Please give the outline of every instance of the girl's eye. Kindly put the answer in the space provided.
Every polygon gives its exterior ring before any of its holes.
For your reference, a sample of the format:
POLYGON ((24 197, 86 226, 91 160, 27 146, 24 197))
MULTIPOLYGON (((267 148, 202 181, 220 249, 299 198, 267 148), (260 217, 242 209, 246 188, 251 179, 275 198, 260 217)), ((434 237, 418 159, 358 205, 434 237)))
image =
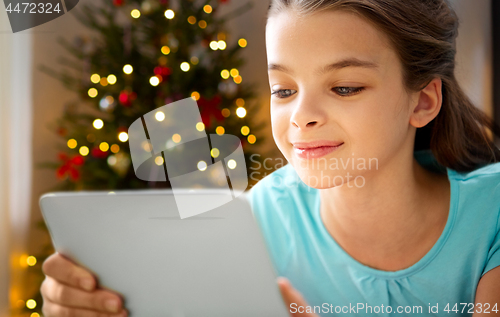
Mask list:
POLYGON ((336 93, 342 97, 347 97, 361 92, 364 88, 365 87, 336 87, 332 89, 337 92, 336 93))
MULTIPOLYGON (((334 90, 339 96, 344 97, 348 97, 356 94, 361 92, 365 88, 363 87, 335 87, 331 89, 334 90)), ((291 91, 293 91, 297 92, 295 90, 287 89, 281 89, 283 90, 279 90, 273 91, 271 95, 276 95, 277 98, 282 99, 286 98, 292 95, 291 91)))
POLYGON ((277 98, 282 99, 286 98, 291 95, 293 95, 290 92, 295 90, 286 89, 279 90, 273 91, 271 95, 276 95, 277 98))

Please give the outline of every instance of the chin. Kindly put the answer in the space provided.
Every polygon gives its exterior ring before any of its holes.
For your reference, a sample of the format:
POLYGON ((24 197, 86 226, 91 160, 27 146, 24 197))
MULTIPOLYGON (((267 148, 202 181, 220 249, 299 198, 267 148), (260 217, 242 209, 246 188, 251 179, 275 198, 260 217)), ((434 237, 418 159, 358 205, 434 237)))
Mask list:
POLYGON ((345 178, 339 171, 335 172, 327 170, 315 169, 316 170, 294 167, 301 180, 308 186, 317 189, 325 189, 340 186, 346 182, 345 178))

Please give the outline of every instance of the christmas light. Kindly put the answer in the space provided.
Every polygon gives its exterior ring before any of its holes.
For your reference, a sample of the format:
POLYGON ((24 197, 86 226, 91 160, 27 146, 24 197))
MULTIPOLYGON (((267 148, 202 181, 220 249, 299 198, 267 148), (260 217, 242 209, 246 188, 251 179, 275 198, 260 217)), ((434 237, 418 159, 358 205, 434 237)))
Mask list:
POLYGON ((70 139, 69 141, 68 139, 67 146, 71 149, 73 149, 77 147, 77 141, 74 139, 70 139))
POLYGON ((245 108, 241 107, 238 107, 236 111, 237 116, 241 118, 244 118, 245 117, 247 113, 245 108))
POLYGON ((242 38, 241 37, 238 41, 239 46, 244 48, 244 47, 248 46, 246 45, 248 44, 246 39, 242 38))
POLYGON ((213 148, 211 151, 211 156, 215 158, 216 158, 220 155, 220 151, 216 148, 213 148))
POLYGON ((126 74, 131 74, 133 71, 133 67, 129 64, 125 65, 123 68, 123 72, 126 74))
POLYGON ((109 150, 109 144, 107 142, 103 142, 99 145, 99 149, 103 152, 105 152, 109 150))
POLYGON ((213 10, 211 6, 207 4, 207 6, 206 4, 203 8, 204 12, 207 12, 205 13, 210 14, 213 10))
POLYGON ((203 29, 205 29, 207 26, 207 22, 203 20, 200 20, 198 23, 199 27, 203 29))
POLYGON ((245 104, 245 103, 244 99, 240 98, 239 97, 236 101, 236 105, 239 107, 243 107, 245 104))
POLYGON ((200 99, 200 94, 197 92, 195 91, 191 93, 191 97, 195 100, 196 100, 196 101, 200 99))
POLYGON ((80 146, 79 153, 83 156, 87 156, 89 153, 89 148, 86 146, 82 146, 81 148, 80 146))
POLYGON ((30 309, 34 309, 37 305, 36 301, 32 299, 28 299, 30 300, 26 301, 26 307, 30 309))
POLYGON ((126 142, 128 139, 128 134, 125 132, 121 132, 120 134, 119 132, 118 139, 122 142, 126 142))
POLYGON ((160 122, 161 122, 165 119, 165 115, 162 111, 158 111, 155 115, 155 119, 160 122))
POLYGON ((96 74, 92 74, 90 78, 92 83, 96 84, 99 83, 100 79, 100 75, 96 74))
POLYGON ((230 76, 230 72, 227 70, 225 69, 221 71, 221 77, 224 79, 228 79, 230 76))
POLYGON ((117 153, 121 150, 120 149, 119 145, 115 144, 114 143, 111 147, 111 152, 116 153, 117 153))
POLYGON ((159 166, 163 165, 164 161, 162 157, 159 156, 155 158, 155 164, 159 166))
POLYGON ((98 93, 97 89, 93 88, 91 88, 88 90, 88 94, 91 98, 95 98, 98 94, 98 93))
POLYGON ((20 266, 24 268, 27 267, 27 261, 28 255, 24 254, 20 256, 19 261, 20 266))
POLYGON ((219 125, 216 129, 216 133, 219 135, 223 135, 225 131, 224 127, 220 126, 219 125))
POLYGON ((218 47, 220 50, 224 50, 227 46, 226 42, 222 40, 221 40, 217 42, 218 47))
POLYGON ((235 77, 239 75, 239 71, 237 69, 233 68, 232 70, 231 68, 230 75, 233 77, 235 77))
POLYGON ((116 156, 112 155, 108 157, 107 161, 108 165, 113 166, 117 163, 117 159, 116 156))
POLYGON ((192 16, 189 16, 188 19, 188 23, 192 24, 192 25, 196 23, 197 20, 196 17, 192 16))
POLYGON ((32 266, 36 265, 37 261, 36 257, 32 256, 29 256, 26 261, 29 266, 32 266))
POLYGON ((172 141, 176 143, 179 143, 181 140, 181 136, 178 134, 174 134, 172 137, 172 141))
POLYGON ((102 77, 100 81, 100 83, 102 86, 106 86, 108 85, 108 81, 106 77, 102 77))
POLYGON ((205 161, 199 161, 197 164, 197 168, 201 171, 205 171, 207 169, 207 165, 205 161))
POLYGON ((214 50, 214 51, 219 49, 219 46, 217 41, 211 41, 209 45, 212 50, 214 50))
POLYGON ((226 34, 223 32, 219 32, 217 35, 217 39, 220 40, 221 40, 225 41, 226 39, 226 34))
POLYGON ((203 122, 198 122, 196 125, 196 129, 201 132, 202 131, 205 129, 205 124, 204 126, 203 122))
POLYGON ((228 117, 230 116, 230 110, 227 108, 223 108, 221 112, 223 116, 227 118, 228 117))
POLYGON ((38 313, 34 312, 29 316, 32 317, 40 317, 40 315, 38 313))
POLYGON ((180 66, 181 70, 184 70, 182 71, 186 72, 190 70, 190 66, 189 63, 185 62, 183 62, 183 64, 182 62, 180 66))
POLYGON ((175 15, 174 11, 170 9, 169 9, 165 11, 165 17, 168 19, 173 19, 175 15))
POLYGON ((250 144, 254 144, 256 141, 256 137, 252 134, 250 134, 247 138, 247 139, 250 144))
POLYGON ((168 60, 166 56, 160 56, 158 59, 158 63, 162 66, 165 66, 166 65, 168 60))
POLYGON ((169 47, 168 46, 164 46, 161 48, 161 52, 165 55, 168 55, 171 51, 169 47))
POLYGON ((102 128, 104 124, 102 120, 100 119, 95 119, 93 122, 93 124, 94 128, 99 130, 100 129, 102 128))
POLYGON ((107 80, 110 85, 112 85, 116 83, 117 81, 117 79, 115 75, 111 74, 109 76, 108 74, 107 80))
POLYGON ((137 9, 133 9, 131 12, 131 16, 136 19, 140 17, 141 14, 139 10, 137 9))
POLYGON ((235 160, 234 159, 230 159, 227 163, 228 167, 231 169, 232 169, 236 168, 237 164, 235 160))
POLYGON ((243 126, 241 129, 241 134, 245 136, 247 136, 250 132, 250 130, 248 126, 243 126))
POLYGON ((156 76, 152 76, 150 79, 150 84, 153 86, 158 86, 159 82, 160 82, 158 77, 156 76))
POLYGON ((242 76, 238 75, 239 76, 234 77, 234 79, 233 79, 236 84, 240 84, 242 81, 242 76))
POLYGON ((193 65, 197 65, 199 62, 199 61, 198 57, 194 56, 190 58, 190 60, 193 65))

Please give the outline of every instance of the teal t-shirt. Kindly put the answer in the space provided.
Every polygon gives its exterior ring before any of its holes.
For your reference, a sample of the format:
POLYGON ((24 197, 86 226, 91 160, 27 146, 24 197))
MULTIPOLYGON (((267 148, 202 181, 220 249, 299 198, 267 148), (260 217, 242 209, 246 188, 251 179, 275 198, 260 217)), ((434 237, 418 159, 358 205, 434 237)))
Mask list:
MULTIPOLYGON (((309 187, 302 182, 290 163, 272 173, 251 188, 247 195, 267 245, 276 273, 289 279, 295 288, 302 293, 311 310, 321 316, 446 316, 472 316, 473 309, 479 310, 479 306, 473 307, 477 285, 483 274, 500 265, 500 163, 487 165, 468 173, 461 173, 438 165, 429 151, 416 152, 415 158, 426 168, 443 170, 447 173, 451 188, 450 209, 447 222, 441 235, 430 251, 413 266, 397 271, 383 271, 366 266, 354 259, 338 245, 326 229, 320 217, 320 201, 319 190, 309 187)), ((496 308, 500 311, 500 302, 495 307, 492 303, 489 312, 496 308)), ((299 312, 299 306, 288 307, 293 312, 299 312)))

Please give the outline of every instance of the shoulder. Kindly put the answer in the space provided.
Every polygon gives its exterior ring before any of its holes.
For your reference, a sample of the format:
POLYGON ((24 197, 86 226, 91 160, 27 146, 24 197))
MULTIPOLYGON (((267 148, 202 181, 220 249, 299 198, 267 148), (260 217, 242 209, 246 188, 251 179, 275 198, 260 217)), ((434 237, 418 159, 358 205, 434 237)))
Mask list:
POLYGON ((492 235, 496 235, 500 228, 500 163, 492 163, 469 172, 458 172, 448 168, 448 174, 450 181, 456 192, 454 204, 457 206, 462 219, 467 222, 467 228, 475 228, 482 231, 484 236, 488 231, 492 235))
POLYGON ((469 172, 459 172, 449 169, 448 170, 449 178, 458 182, 464 190, 465 189, 471 192, 477 192, 488 193, 493 196, 490 198, 495 198, 500 209, 500 162, 486 165, 469 172))

